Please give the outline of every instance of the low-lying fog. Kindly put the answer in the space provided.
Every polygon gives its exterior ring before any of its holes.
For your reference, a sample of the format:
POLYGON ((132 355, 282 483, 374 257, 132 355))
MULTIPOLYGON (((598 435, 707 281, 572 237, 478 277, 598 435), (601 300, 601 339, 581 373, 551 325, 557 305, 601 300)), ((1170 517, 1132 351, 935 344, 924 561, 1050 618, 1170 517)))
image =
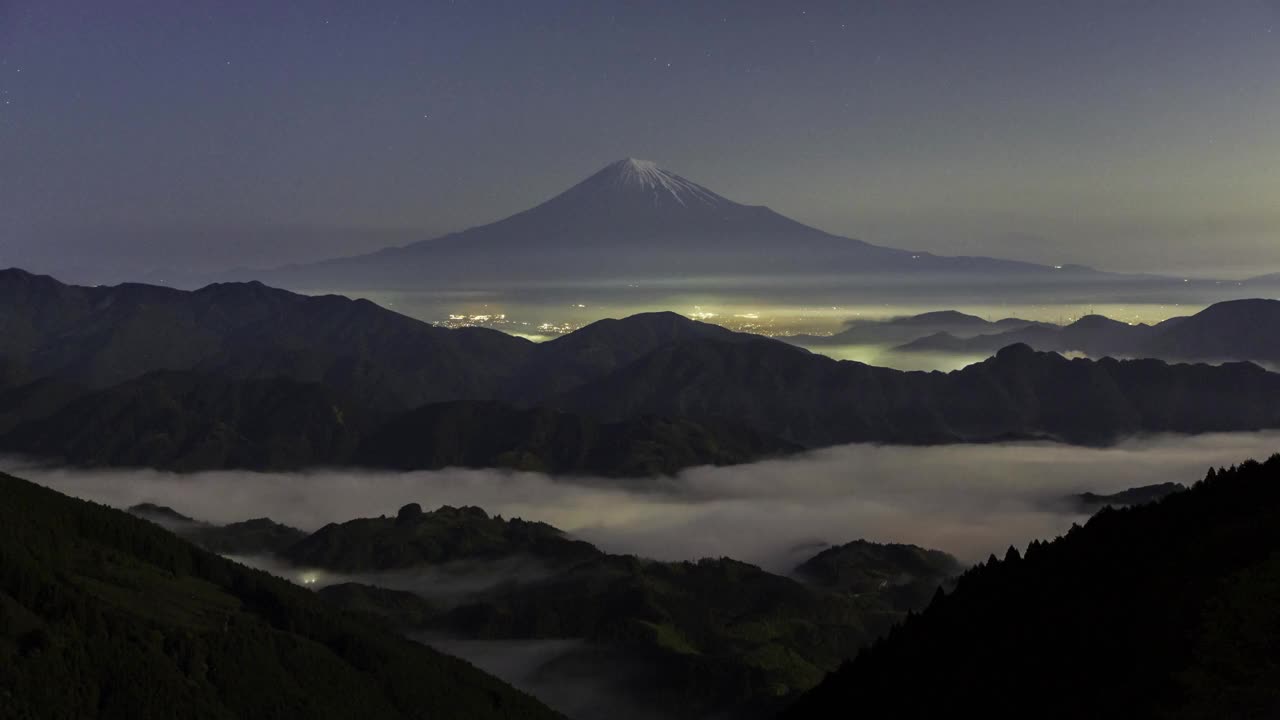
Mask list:
POLYGON ((202 520, 222 523, 264 516, 308 530, 355 517, 394 514, 404 503, 417 502, 428 508, 446 505, 477 505, 492 513, 548 522, 610 551, 668 560, 727 555, 784 573, 824 543, 841 543, 860 538, 883 542, 906 542, 949 551, 966 561, 976 561, 1009 546, 1058 535, 1080 518, 1059 499, 1083 491, 1108 492, 1160 482, 1194 483, 1210 468, 1280 452, 1280 432, 1145 437, 1103 450, 1044 443, 923 447, 848 445, 789 458, 726 468, 692 468, 672 478, 627 481, 552 477, 540 474, 458 469, 430 472, 388 473, 344 469, 291 473, 213 472, 183 475, 147 470, 93 470, 40 467, 10 457, 0 460, 3 470, 76 496, 123 508, 141 502, 157 503, 202 520))

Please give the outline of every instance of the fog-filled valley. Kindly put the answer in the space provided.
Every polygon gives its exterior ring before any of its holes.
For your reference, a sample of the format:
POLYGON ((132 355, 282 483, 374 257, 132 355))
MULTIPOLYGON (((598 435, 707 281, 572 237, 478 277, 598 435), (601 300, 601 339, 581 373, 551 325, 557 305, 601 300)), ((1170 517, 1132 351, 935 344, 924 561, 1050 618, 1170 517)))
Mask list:
POLYGON ((223 524, 263 516, 307 531, 353 518, 392 514, 404 504, 478 506, 492 514, 546 522, 607 550, 668 561, 728 556, 784 573, 813 548, 863 538, 879 542, 904 542, 945 550, 968 562, 1062 532, 1082 516, 1063 499, 1078 492, 1106 493, 1167 481, 1193 483, 1206 469, 1280 451, 1280 433, 1265 432, 1140 438, 1104 450, 1037 443, 919 447, 855 445, 826 449, 799 457, 724 468, 692 468, 672 477, 632 481, 553 477, 535 473, 457 469, 403 473, 321 470, 299 473, 212 472, 178 475, 146 469, 92 470, 52 467, 8 457, 0 468, 74 496, 125 509, 140 502, 161 505, 202 520, 223 524))

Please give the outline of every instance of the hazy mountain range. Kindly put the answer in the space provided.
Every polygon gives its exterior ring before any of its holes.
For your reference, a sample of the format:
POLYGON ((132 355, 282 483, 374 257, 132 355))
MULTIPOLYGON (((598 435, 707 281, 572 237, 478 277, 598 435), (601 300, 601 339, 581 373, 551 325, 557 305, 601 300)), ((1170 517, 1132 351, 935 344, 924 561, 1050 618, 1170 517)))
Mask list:
POLYGON ((1217 303, 1192 316, 1172 318, 1154 325, 1124 323, 1098 315, 1086 316, 1065 327, 1037 324, 986 334, 961 336, 950 328, 900 345, 899 350, 963 353, 990 353, 1014 343, 1024 343, 1038 350, 1061 352, 1080 352, 1093 357, 1154 357, 1178 361, 1220 361, 1243 360, 1267 363, 1280 363, 1280 336, 1274 330, 1280 326, 1280 300, 1250 299, 1217 303))
POLYGON ((1054 327, 1048 323, 1012 318, 1006 318, 993 321, 952 310, 944 310, 915 315, 875 320, 856 319, 846 323, 843 329, 830 335, 797 335, 778 338, 802 346, 847 345, 874 345, 907 343, 927 336, 944 333, 956 338, 968 338, 980 335, 1001 333, 1035 327, 1054 327))
MULTIPOLYGON (((280 468, 357 464, 402 468, 497 466, 568 473, 640 476, 667 473, 692 465, 742 462, 803 449, 852 442, 943 443, 1039 438, 1102 445, 1136 433, 1250 430, 1280 426, 1280 377, 1251 364, 1170 365, 1158 360, 1073 360, 1014 344, 981 363, 948 374, 905 372, 831 359, 785 343, 659 312, 601 322, 541 345, 490 330, 437 328, 362 301, 297 295, 258 284, 222 284, 191 292, 139 285, 84 288, 10 269, 0 275, 0 449, 97 465, 141 465, 189 470, 223 467, 280 468)), ((1250 311, 1237 323, 1218 318, 1203 330, 1208 342, 1220 343, 1222 328, 1262 328, 1254 304, 1228 303, 1215 312, 1250 311)))

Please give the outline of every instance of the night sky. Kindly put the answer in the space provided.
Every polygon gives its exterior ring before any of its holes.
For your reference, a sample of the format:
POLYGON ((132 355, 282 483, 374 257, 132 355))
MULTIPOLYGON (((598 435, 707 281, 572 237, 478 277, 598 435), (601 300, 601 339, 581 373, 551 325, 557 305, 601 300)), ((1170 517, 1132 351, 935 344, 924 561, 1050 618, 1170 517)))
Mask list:
POLYGON ((516 2, 156 0, 0 0, 0 264, 20 264, 39 253, 72 253, 87 263, 239 265, 350 254, 490 221, 537 203, 619 157, 645 157, 740 202, 763 204, 826 230, 896 247, 1125 269, 1239 277, 1280 270, 1280 3, 1275 0, 1040 2, 639 2, 520 0, 516 2))

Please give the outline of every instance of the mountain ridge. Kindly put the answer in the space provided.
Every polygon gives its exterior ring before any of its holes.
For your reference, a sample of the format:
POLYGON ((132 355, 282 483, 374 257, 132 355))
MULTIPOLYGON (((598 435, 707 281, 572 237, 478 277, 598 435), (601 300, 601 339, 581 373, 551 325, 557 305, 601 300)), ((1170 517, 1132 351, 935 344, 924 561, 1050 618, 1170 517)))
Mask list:
POLYGON ((896 348, 900 351, 970 353, 991 352, 1012 343, 1026 343, 1038 349, 1059 352, 1082 352, 1093 357, 1156 357, 1167 360, 1201 362, 1244 361, 1280 363, 1280 344, 1274 328, 1280 328, 1280 300, 1254 298, 1218 302, 1193 315, 1168 319, 1154 325, 1140 324, 1132 325, 1097 315, 1086 316, 1063 327, 1042 326, 1021 328, 1001 333, 960 338, 949 332, 942 332, 913 340, 896 348))
POLYGON ((664 312, 600 321, 554 341, 537 344, 490 331, 440 329, 367 303, 332 297, 311 298, 254 284, 217 286, 193 292, 143 286, 79 288, 12 272, 0 275, 0 295, 26 299, 0 306, 0 354, 0 448, 91 465, 154 466, 187 471, 220 467, 284 469, 353 464, 429 470, 454 464, 610 476, 668 474, 698 464, 729 464, 854 441, 924 444, 1040 439, 1104 446, 1139 433, 1238 431, 1280 427, 1280 377, 1253 364, 1181 365, 1154 360, 1069 359, 1015 343, 987 360, 950 373, 907 372, 832 359, 774 339, 734 331, 664 312))

